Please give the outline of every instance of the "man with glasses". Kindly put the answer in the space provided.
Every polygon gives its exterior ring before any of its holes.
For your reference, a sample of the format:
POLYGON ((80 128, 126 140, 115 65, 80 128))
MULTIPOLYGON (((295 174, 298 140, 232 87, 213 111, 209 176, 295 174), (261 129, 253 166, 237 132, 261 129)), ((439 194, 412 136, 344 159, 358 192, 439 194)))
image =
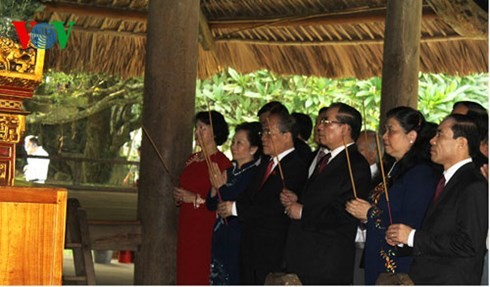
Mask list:
POLYGON ((316 168, 317 164, 321 159, 322 158, 329 153, 329 150, 323 145, 321 143, 319 139, 319 132, 318 127, 321 120, 326 116, 326 112, 328 109, 328 107, 323 107, 319 110, 315 125, 313 128, 313 133, 314 141, 317 145, 318 147, 313 153, 313 157, 310 163, 309 169, 308 172, 308 177, 312 176, 316 168))
POLYGON ((317 124, 318 135, 321 144, 327 147, 330 151, 329 155, 322 158, 313 174, 308 180, 299 198, 293 193, 286 190, 281 195, 281 200, 288 215, 292 220, 289 231, 286 249, 286 263, 287 271, 298 275, 303 284, 314 285, 351 285, 353 281, 355 246, 354 242, 358 221, 344 210, 347 201, 353 199, 355 195, 351 179, 352 174, 357 197, 366 198, 369 190, 371 177, 369 165, 365 159, 357 150, 355 141, 359 135, 362 121, 360 113, 355 109, 343 103, 334 103, 328 109, 325 116, 317 124))
POLYGON ((293 140, 293 127, 294 121, 286 110, 273 108, 269 112, 268 116, 264 118, 262 132, 263 153, 269 157, 264 159, 258 169, 257 174, 250 184, 246 191, 242 193, 236 202, 223 202, 218 205, 218 214, 223 217, 235 215, 242 221, 241 256, 241 269, 240 280, 242 285, 264 285, 267 274, 271 272, 277 272, 282 270, 284 251, 290 218, 285 214, 279 198, 282 190, 286 188, 294 192, 300 191, 303 186, 307 176, 307 167, 295 151, 293 140))

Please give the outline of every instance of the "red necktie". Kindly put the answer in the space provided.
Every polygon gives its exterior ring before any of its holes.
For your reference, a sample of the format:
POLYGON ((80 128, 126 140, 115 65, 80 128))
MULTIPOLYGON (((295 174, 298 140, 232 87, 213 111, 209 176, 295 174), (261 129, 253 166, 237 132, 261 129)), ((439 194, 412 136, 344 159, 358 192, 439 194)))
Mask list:
POLYGON ((436 187, 436 190, 434 194, 433 201, 434 203, 437 202, 438 199, 442 193, 444 189, 445 185, 445 178, 446 177, 442 176, 438 183, 436 187))
POLYGON ((263 185, 269 176, 272 170, 273 164, 274 164, 274 160, 271 159, 268 164, 262 180, 259 188, 260 189, 263 185))
POLYGON ((331 152, 327 153, 318 161, 317 166, 315 170, 315 173, 318 174, 322 172, 327 164, 328 164, 328 162, 331 157, 331 152))

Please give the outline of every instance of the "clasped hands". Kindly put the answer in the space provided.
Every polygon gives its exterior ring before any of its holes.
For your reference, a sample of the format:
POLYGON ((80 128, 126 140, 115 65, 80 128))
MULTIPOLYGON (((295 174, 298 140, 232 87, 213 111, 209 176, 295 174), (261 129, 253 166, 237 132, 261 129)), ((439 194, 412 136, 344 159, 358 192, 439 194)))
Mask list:
MULTIPOLYGON (((221 172, 218 165, 212 161, 209 170, 209 176, 212 187, 211 192, 211 197, 215 197, 216 195, 220 196, 219 191, 220 187, 226 184, 227 180, 227 176, 226 171, 221 172)), ((220 217, 225 218, 232 216, 232 211, 233 201, 222 201, 221 196, 217 208, 217 213, 220 217)))
POLYGON ((285 209, 284 213, 288 215, 291 219, 300 219, 302 211, 303 205, 297 202, 298 198, 296 194, 290 190, 289 190, 285 188, 281 191, 280 198, 281 203, 285 208, 285 209))

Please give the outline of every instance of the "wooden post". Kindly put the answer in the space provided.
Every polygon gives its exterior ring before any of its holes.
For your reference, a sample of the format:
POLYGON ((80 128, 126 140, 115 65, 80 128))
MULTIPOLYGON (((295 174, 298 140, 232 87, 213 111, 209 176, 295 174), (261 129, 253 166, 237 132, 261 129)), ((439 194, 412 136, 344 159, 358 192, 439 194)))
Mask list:
POLYGON ((384 125, 386 112, 395 107, 400 106, 409 106, 417 109, 418 91, 418 82, 421 27, 422 4, 422 0, 388 0, 385 28, 384 47, 382 75, 381 104, 380 126, 384 125))
MULTIPOLYGON (((198 42, 199 0, 160 0, 158 1, 149 1, 144 90, 143 115, 143 124, 159 150, 171 172, 177 176, 182 169, 185 159, 191 153, 196 80, 197 76, 198 42)), ((178 210, 173 201, 171 179, 165 172, 157 154, 147 137, 144 136, 142 141, 138 205, 138 217, 142 225, 143 241, 135 257, 135 285, 175 285, 177 227, 177 218, 178 210)))

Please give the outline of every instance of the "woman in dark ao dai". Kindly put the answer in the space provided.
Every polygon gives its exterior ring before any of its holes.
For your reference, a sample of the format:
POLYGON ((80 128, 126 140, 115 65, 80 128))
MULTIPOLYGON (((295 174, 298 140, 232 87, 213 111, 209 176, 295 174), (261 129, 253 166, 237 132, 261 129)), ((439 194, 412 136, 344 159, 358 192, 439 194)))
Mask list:
POLYGON ((364 255, 365 281, 366 285, 374 285, 380 273, 389 272, 408 273, 409 266, 412 260, 411 252, 407 246, 402 247, 394 247, 387 244, 385 240, 385 232, 390 223, 402 223, 419 228, 422 222, 426 210, 432 198, 440 174, 438 169, 430 160, 430 145, 429 140, 435 135, 437 126, 431 123, 426 122, 422 114, 418 111, 409 107, 398 107, 388 111, 386 116, 385 131, 383 138, 385 152, 395 160, 387 172, 387 184, 389 199, 388 204, 381 184, 371 193, 369 202, 361 199, 353 200, 347 204, 346 210, 355 217, 366 223, 367 234, 364 255))
MULTIPOLYGON (((220 199, 217 191, 218 187, 222 201, 235 201, 241 192, 245 190, 254 175, 259 164, 262 151, 262 146, 259 134, 261 127, 259 123, 244 123, 237 126, 235 130, 235 134, 232 141, 231 150, 233 157, 233 166, 221 174, 217 173, 210 174, 210 179, 213 187, 207 196, 206 205, 208 209, 213 211, 217 209, 217 205, 220 199)), ((240 268, 240 246, 241 228, 239 220, 236 216, 230 216, 226 221, 219 217, 217 218, 214 226, 212 242, 210 282, 211 285, 236 285, 240 284, 239 272, 240 268)))

